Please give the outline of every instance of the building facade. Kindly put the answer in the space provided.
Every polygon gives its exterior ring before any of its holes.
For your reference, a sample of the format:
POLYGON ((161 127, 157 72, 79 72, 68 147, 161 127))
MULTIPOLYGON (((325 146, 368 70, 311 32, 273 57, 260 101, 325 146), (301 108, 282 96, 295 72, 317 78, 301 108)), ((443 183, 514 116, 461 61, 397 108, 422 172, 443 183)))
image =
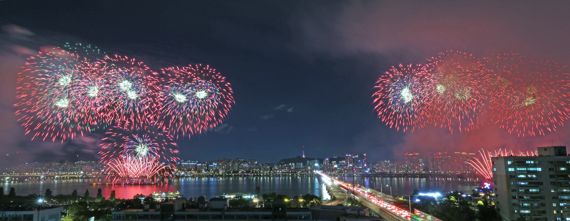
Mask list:
POLYGON ((32 210, 12 211, 0 211, 0 220, 21 221, 61 221, 61 214, 64 208, 60 207, 54 208, 37 208, 32 210))
POLYGON ((542 147, 538 148, 538 156, 528 157, 513 156, 493 158, 493 176, 497 198, 497 205, 502 218, 505 220, 528 220, 563 221, 570 220, 570 158, 566 152, 566 147, 562 146, 554 146, 552 147, 542 147))

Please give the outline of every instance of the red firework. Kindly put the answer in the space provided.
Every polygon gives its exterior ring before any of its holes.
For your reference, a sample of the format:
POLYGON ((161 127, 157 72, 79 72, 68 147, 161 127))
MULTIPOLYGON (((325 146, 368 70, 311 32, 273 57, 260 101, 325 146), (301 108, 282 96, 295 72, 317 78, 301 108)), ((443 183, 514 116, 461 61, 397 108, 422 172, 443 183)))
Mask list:
POLYGON ((179 161, 178 155, 178 151, 172 137, 166 133, 161 132, 150 126, 142 130, 127 130, 120 128, 110 128, 106 133, 100 144, 101 149, 99 153, 100 157, 100 161, 103 165, 108 180, 112 183, 134 184, 155 183, 167 182, 167 179, 173 175, 176 167, 176 162, 179 161))
POLYGON ((384 122, 389 128, 393 128, 404 131, 414 130, 419 125, 421 125, 419 117, 425 108, 426 96, 425 98, 426 85, 430 84, 431 79, 429 74, 422 65, 411 65, 413 64, 404 65, 393 66, 382 75, 379 78, 374 86, 373 100, 374 108, 382 122, 384 122))
POLYGON ((502 149, 498 149, 493 152, 491 152, 483 149, 479 151, 479 156, 475 157, 471 159, 466 162, 484 181, 491 181, 493 177, 493 170, 492 159, 493 157, 516 156, 535 156, 537 155, 536 151, 523 151, 515 152, 512 150, 502 149))
POLYGON ((570 80, 568 74, 561 65, 551 62, 531 60, 516 54, 501 54, 491 58, 486 59, 486 64, 491 71, 495 73, 495 78, 492 84, 493 95, 490 104, 492 120, 510 134, 522 137, 525 136, 541 136, 556 131, 564 125, 570 114, 570 80))
POLYGON ((428 71, 432 76, 433 80, 426 91, 429 105, 424 113, 424 119, 426 123, 433 126, 446 128, 452 132, 456 130, 460 132, 464 132, 468 131, 474 127, 478 116, 486 102, 485 100, 488 92, 485 89, 488 84, 490 77, 484 66, 479 60, 469 53, 460 51, 445 51, 437 56, 429 59, 426 65, 428 71))
POLYGON ((114 55, 112 56, 107 56, 103 59, 96 62, 92 67, 95 74, 103 76, 106 83, 106 91, 108 94, 109 103, 104 110, 110 118, 110 121, 114 122, 119 126, 131 129, 137 129, 148 123, 156 121, 156 116, 159 106, 157 96, 159 88, 159 79, 156 72, 153 71, 141 61, 126 56, 114 55))
POLYGON ((177 137, 201 133, 211 128, 218 126, 227 116, 234 103, 233 90, 230 84, 220 72, 208 65, 197 64, 183 67, 168 67, 161 70, 164 77, 160 93, 160 97, 162 105, 162 110, 159 116, 159 121, 163 129, 169 131, 177 137))
POLYGON ((24 128, 26 134, 31 135, 33 140, 37 139, 45 141, 50 139, 52 142, 59 141, 65 141, 90 130, 92 126, 92 122, 85 120, 82 115, 76 107, 80 101, 78 101, 72 92, 77 79, 81 78, 82 74, 80 70, 83 60, 76 55, 60 49, 61 48, 50 48, 52 49, 42 50, 37 54, 28 58, 17 78, 15 112, 17 119, 24 128))
POLYGON ((70 93, 72 96, 75 103, 74 107, 78 113, 82 116, 82 121, 86 122, 90 125, 94 125, 92 129, 98 129, 103 128, 112 123, 112 116, 108 110, 113 102, 113 100, 110 94, 111 87, 108 83, 104 76, 100 74, 100 70, 96 68, 95 64, 90 62, 84 62, 79 68, 81 75, 74 79, 70 93))

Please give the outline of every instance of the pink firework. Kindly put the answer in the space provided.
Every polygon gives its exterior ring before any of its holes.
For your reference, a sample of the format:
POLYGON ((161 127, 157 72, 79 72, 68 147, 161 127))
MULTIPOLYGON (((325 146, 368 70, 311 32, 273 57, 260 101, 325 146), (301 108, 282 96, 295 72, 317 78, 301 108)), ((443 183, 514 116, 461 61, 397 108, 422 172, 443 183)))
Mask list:
POLYGON ((476 124, 477 118, 483 107, 486 103, 487 92, 486 90, 490 77, 484 66, 479 60, 469 53, 460 51, 445 51, 437 56, 429 59, 426 65, 427 69, 432 76, 433 80, 428 86, 427 95, 429 106, 424 112, 425 122, 433 126, 447 128, 452 132, 454 131, 465 132, 473 129, 476 124))
POLYGON ((157 96, 159 88, 159 79, 156 72, 153 71, 141 61, 126 56, 114 55, 112 56, 107 56, 103 59, 96 62, 92 68, 99 75, 103 76, 107 85, 106 86, 110 102, 106 107, 105 111, 111 119, 110 120, 114 122, 119 126, 132 129, 139 128, 148 123, 156 121, 156 116, 159 106, 157 96))
POLYGON ((556 131, 563 126, 570 116, 570 80, 568 74, 561 65, 552 62, 532 60, 516 54, 502 54, 486 59, 486 65, 494 74, 494 80, 491 85, 493 93, 490 100, 490 107, 493 121, 510 134, 518 136, 542 136, 556 131))
POLYGON ((218 126, 227 116, 234 103, 233 91, 231 85, 220 72, 208 65, 197 64, 183 67, 168 67, 161 70, 164 77, 161 91, 159 96, 162 101, 162 110, 158 120, 164 129, 169 131, 177 137, 201 133, 211 128, 218 126))
POLYGON ((119 156, 121 157, 109 161, 106 165, 105 172, 107 175, 106 179, 115 184, 119 183, 126 184, 138 184, 159 183, 163 181, 159 179, 164 173, 164 171, 169 171, 173 169, 161 162, 160 162, 158 158, 126 156, 119 156))
POLYGON ((383 122, 390 128, 394 128, 397 130, 407 131, 414 130, 420 123, 421 112, 425 109, 426 93, 426 87, 431 81, 430 76, 421 65, 411 65, 413 64, 403 65, 401 64, 397 66, 392 66, 385 74, 381 75, 374 86, 373 100, 374 108, 382 122, 383 122))
POLYGON ((145 183, 157 183, 166 182, 174 173, 176 161, 179 161, 178 154, 178 150, 173 139, 169 134, 161 132, 155 128, 149 127, 139 130, 128 130, 116 127, 108 130, 105 135, 100 144, 101 149, 99 153, 100 157, 100 162, 103 164, 105 172, 109 181, 113 183, 136 183, 140 184, 145 183))
POLYGON ((466 162, 484 181, 491 181, 493 177, 492 170, 493 170, 492 159, 493 157, 516 156, 535 156, 537 155, 536 151, 523 151, 515 152, 512 150, 502 149, 498 149, 493 152, 491 152, 483 149, 479 151, 479 156, 475 157, 471 159, 466 162))
POLYGON ((92 129, 99 129, 104 128, 112 123, 113 115, 108 111, 111 107, 113 100, 110 94, 111 87, 108 83, 104 76, 100 74, 100 70, 96 68, 96 64, 89 62, 84 62, 79 69, 81 74, 74 79, 71 89, 71 94, 75 103, 74 107, 81 116, 82 121, 87 122, 88 124, 93 126, 92 129))
POLYGON ((76 55, 60 49, 61 48, 53 48, 41 51, 27 60, 17 78, 15 113, 18 120, 24 128, 26 134, 32 136, 32 140, 37 140, 65 141, 90 130, 92 126, 90 122, 84 120, 82 115, 76 107, 80 101, 76 100, 72 89, 76 83, 76 79, 81 78, 80 66, 83 64, 83 60, 76 55))

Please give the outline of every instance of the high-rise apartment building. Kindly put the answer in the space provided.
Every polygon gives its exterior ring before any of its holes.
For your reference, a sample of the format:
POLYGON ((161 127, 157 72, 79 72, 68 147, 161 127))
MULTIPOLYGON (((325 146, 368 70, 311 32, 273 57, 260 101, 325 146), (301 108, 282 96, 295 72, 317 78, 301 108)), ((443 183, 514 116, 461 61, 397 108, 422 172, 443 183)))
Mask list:
POLYGON ((512 156, 493 158, 493 176, 497 198, 497 205, 501 215, 504 220, 528 220, 563 221, 570 220, 570 157, 566 152, 566 147, 562 146, 554 146, 550 147, 542 147, 538 148, 538 156, 526 157, 516 156, 512 156))

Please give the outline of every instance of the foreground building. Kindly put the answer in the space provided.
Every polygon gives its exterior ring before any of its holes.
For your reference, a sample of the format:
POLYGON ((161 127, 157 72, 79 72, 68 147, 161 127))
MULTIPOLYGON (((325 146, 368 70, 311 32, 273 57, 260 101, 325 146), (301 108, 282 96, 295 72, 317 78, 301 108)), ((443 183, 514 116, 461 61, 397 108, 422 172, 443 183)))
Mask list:
POLYGON ((54 208, 37 208, 29 210, 7 211, 0 211, 0 220, 19 221, 61 221, 61 214, 64 208, 60 207, 54 208))
POLYGON ((493 176, 497 198, 497 205, 502 218, 505 220, 528 220, 563 221, 570 220, 570 158, 567 154, 565 146, 553 146, 551 147, 542 147, 538 148, 538 156, 530 157, 526 157, 512 156, 493 158, 493 176))

